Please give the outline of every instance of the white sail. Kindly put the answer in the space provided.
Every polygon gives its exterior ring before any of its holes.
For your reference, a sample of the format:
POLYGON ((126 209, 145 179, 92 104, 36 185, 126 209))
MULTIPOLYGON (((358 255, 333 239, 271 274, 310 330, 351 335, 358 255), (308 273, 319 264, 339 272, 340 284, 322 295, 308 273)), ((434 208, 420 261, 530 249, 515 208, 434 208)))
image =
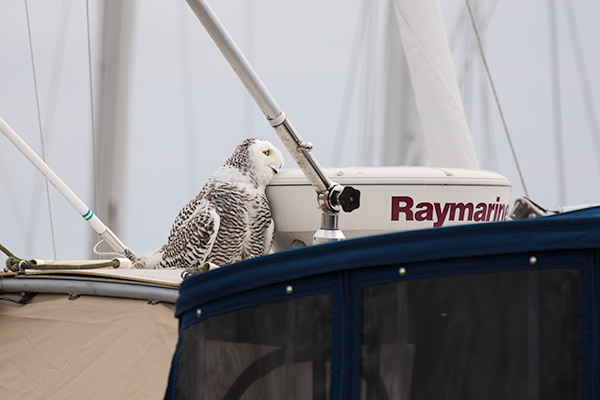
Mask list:
POLYGON ((385 72, 384 77, 385 81, 383 97, 385 118, 383 118, 384 145, 382 147, 382 164, 389 166, 403 165, 410 166, 427 166, 427 154, 423 137, 422 128, 418 112, 407 61, 403 49, 398 22, 394 10, 394 6, 390 1, 387 5, 387 31, 385 35, 385 72))
POLYGON ((397 154, 397 159, 393 160, 388 149, 385 164, 424 165, 425 157, 429 166, 456 167, 478 169, 479 167, 470 130, 467 124, 443 21, 441 10, 437 0, 417 1, 393 0, 393 16, 390 20, 390 43, 394 43, 394 33, 398 32, 401 44, 395 51, 403 49, 404 57, 388 58, 389 63, 387 88, 390 93, 403 87, 403 94, 395 99, 388 93, 387 98, 384 146, 397 154), (410 109, 416 106, 418 121, 413 121, 403 109, 410 109), (401 149, 411 149, 411 157, 403 157, 407 152, 401 149), (394 136, 401 136, 394 142, 390 142, 394 136), (417 156, 412 152, 417 149, 417 156))

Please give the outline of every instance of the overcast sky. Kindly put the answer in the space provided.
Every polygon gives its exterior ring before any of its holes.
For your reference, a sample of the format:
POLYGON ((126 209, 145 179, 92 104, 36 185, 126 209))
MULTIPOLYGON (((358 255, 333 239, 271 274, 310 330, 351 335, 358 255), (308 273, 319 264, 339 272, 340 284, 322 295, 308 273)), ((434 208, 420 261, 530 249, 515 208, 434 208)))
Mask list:
MULTIPOLYGON (((122 241, 141 254, 159 247, 165 240, 178 210, 199 191, 206 178, 225 160, 239 141, 248 136, 261 136, 282 147, 277 138, 184 1, 148 0, 133 2, 137 12, 132 22, 132 44, 128 136, 122 139, 126 154, 122 241), (192 98, 193 114, 186 112, 183 100, 192 98)), ((258 73, 305 140, 313 142, 317 159, 325 166, 330 165, 337 147, 334 140, 357 26, 364 23, 365 7, 363 1, 327 1, 223 0, 210 3, 241 48, 248 53, 258 73)), ((548 1, 478 1, 479 13, 491 17, 483 29, 486 54, 530 195, 543 206, 558 205, 556 159, 552 104, 548 1)), ((29 0, 29 7, 47 162, 88 205, 93 208, 92 154, 85 9, 85 1, 29 0)), ((559 2, 556 8, 567 204, 597 203, 600 199, 600 159, 590 122, 600 109, 586 100, 573 32, 579 37, 591 95, 598 97, 600 61, 598 42, 600 3, 589 0, 559 2), (574 23, 570 25, 567 5, 572 3, 574 23)), ((472 59, 472 32, 463 0, 441 0, 442 7, 467 114, 482 167, 499 171, 513 182, 513 199, 524 194, 477 53, 472 59)), ((45 185, 37 172, 0 134, 0 242, 21 257, 53 258, 45 185)), ((22 1, 0 0, 0 115, 41 155, 41 150, 24 6, 22 1)), ((51 198, 57 254, 62 259, 89 257, 89 227, 52 187, 51 198)), ((361 153, 361 85, 358 81, 341 158, 342 166, 359 165, 366 161, 361 153)), ((90 0, 94 76, 99 75, 99 1, 90 0)), ((374 7, 384 11, 385 1, 377 0, 374 7)), ((295 167, 291 156, 286 156, 287 167, 295 167)), ((377 161, 379 141, 374 148, 374 165, 377 161)))

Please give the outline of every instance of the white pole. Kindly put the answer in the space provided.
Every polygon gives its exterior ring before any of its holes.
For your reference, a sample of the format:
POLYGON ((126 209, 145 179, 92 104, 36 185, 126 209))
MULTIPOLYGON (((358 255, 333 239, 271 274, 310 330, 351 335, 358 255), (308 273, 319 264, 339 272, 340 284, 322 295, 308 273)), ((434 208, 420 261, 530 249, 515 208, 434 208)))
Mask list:
POLYGON ((116 236, 92 211, 64 182, 31 148, 1 117, 0 120, 0 130, 13 144, 46 178, 62 195, 92 227, 113 250, 131 259, 135 254, 122 243, 116 236))
MULTIPOLYGON (((285 113, 276 102, 266 87, 212 9, 205 0, 187 0, 188 4, 213 40, 239 78, 245 86, 304 174, 314 187, 318 193, 326 193, 338 185, 333 182, 323 173, 322 169, 310 152, 312 145, 303 141, 287 117, 285 113)), ((327 207, 332 208, 332 204, 327 207)))

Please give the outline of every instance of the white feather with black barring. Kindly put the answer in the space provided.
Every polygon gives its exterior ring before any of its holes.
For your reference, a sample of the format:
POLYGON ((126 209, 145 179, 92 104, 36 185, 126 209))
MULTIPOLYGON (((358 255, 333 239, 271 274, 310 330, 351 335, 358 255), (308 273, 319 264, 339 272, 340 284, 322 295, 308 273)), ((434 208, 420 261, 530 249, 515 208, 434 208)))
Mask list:
POLYGON ((153 254, 137 261, 134 266, 140 268, 160 268, 164 267, 199 268, 206 262, 218 265, 224 265, 265 254, 270 250, 273 238, 274 224, 265 191, 266 187, 283 164, 282 153, 268 141, 252 138, 241 142, 226 162, 208 180, 198 195, 181 210, 174 221, 167 243, 153 254))

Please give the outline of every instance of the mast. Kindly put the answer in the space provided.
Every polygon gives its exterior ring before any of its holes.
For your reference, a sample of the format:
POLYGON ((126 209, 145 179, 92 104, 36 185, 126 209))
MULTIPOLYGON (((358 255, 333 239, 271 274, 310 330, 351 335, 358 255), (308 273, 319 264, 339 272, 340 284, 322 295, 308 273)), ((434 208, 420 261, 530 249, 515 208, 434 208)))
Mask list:
POLYGON ((96 162, 95 169, 97 200, 96 209, 98 214, 103 216, 106 222, 117 234, 121 233, 122 196, 124 191, 125 149, 128 128, 127 124, 129 89, 128 83, 130 72, 130 60, 133 24, 134 2, 116 0, 106 0, 104 4, 102 31, 101 65, 98 116, 96 120, 96 141, 94 145, 96 162))

